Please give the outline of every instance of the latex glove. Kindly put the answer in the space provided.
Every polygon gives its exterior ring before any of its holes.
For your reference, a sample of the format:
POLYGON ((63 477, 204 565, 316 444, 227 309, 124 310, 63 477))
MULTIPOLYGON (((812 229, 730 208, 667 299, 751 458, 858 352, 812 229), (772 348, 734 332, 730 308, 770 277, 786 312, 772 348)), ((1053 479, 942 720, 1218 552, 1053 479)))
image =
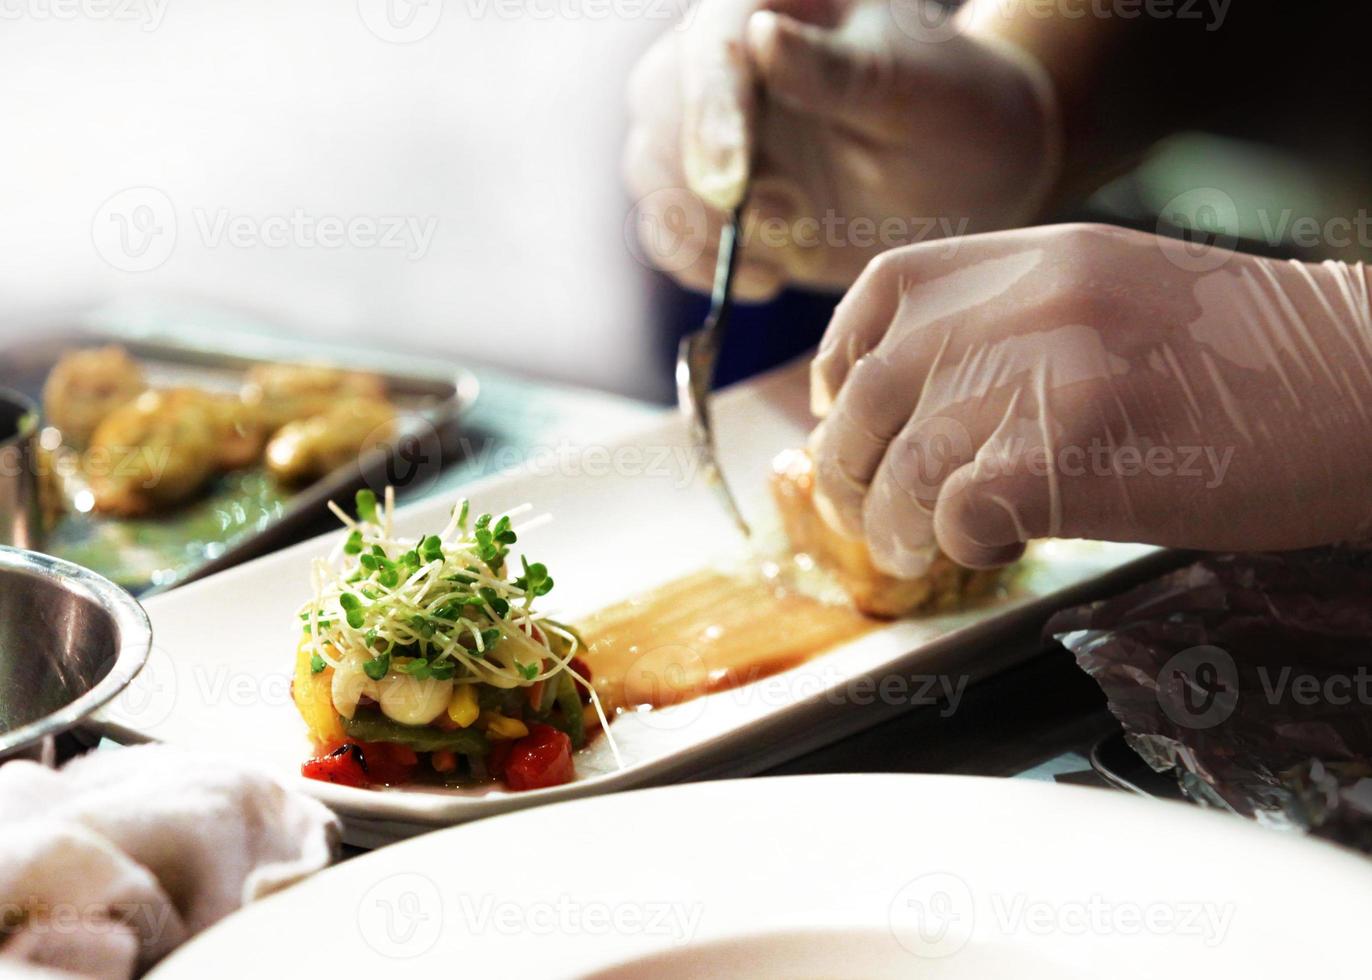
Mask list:
POLYGON ((813 437, 818 505, 831 524, 868 541, 879 568, 905 577, 921 573, 931 540, 968 567, 990 566, 1016 559, 1029 539, 1049 535, 1223 550, 1289 549, 1363 537, 1372 523, 1372 303, 1363 265, 1307 264, 1251 257, 1104 226, 1067 225, 977 236, 963 241, 953 259, 926 245, 891 252, 873 263, 840 305, 813 365, 812 399, 823 420, 813 437))
POLYGON ((1038 213, 1059 169, 1059 126, 1049 79, 1037 62, 1008 43, 961 34, 940 8, 919 0, 702 0, 687 21, 661 38, 636 68, 630 83, 631 130, 626 149, 626 177, 638 204, 635 216, 646 257, 694 289, 709 287, 721 220, 738 202, 755 161, 748 235, 736 287, 744 298, 765 298, 789 282, 840 289, 849 286, 873 256, 891 247, 944 236, 1019 225, 1038 213))

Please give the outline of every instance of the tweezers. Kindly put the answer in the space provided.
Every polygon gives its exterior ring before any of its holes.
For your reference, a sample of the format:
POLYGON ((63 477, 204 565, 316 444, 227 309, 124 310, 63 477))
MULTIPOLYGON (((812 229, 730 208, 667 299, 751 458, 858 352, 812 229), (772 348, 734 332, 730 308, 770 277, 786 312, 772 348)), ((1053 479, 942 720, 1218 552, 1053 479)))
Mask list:
POLYGON ((706 479, 714 489, 718 498, 745 537, 750 536, 750 530, 718 464, 709 402, 722 342, 733 305, 732 291, 742 236, 741 228, 744 203, 740 203, 721 231, 709 313, 702 328, 684 337, 679 346, 676 368, 676 380, 679 409, 689 425, 693 446, 706 479))

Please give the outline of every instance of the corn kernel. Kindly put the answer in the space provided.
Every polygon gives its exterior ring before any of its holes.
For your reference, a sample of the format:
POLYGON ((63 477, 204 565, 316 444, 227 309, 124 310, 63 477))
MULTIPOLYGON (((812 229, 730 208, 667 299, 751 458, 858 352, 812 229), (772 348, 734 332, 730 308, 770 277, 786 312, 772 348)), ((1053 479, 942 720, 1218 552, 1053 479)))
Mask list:
POLYGON ((454 688, 447 710, 447 715, 450 720, 459 727, 464 728, 468 727, 476 721, 480 713, 475 685, 471 684, 457 684, 454 688))
POLYGON ((481 720, 488 737, 498 739, 514 739, 523 737, 528 734, 528 728, 521 721, 492 712, 482 713, 481 720))

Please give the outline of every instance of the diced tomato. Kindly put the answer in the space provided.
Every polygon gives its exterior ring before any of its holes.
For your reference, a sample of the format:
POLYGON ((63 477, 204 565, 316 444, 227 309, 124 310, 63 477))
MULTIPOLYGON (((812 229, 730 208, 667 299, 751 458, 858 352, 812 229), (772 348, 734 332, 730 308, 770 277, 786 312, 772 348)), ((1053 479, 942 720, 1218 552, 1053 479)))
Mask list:
POLYGON ((503 766, 504 778, 509 789, 519 791, 551 787, 570 782, 575 776, 570 738, 564 733, 546 724, 533 724, 530 729, 530 734, 515 741, 503 766))
POLYGON ((301 768, 302 775, 307 778, 359 788, 367 788, 370 783, 367 761, 360 747, 354 744, 343 744, 327 755, 314 758, 303 764, 301 768))
POLYGON ((416 753, 410 747, 392 743, 376 742, 374 743, 361 743, 360 747, 366 760, 368 774, 371 782, 387 785, 402 785, 412 781, 418 760, 416 753))
MULTIPOLYGON (((588 663, 582 658, 578 656, 573 656, 568 663, 569 669, 588 683, 592 682, 592 673, 588 663)), ((583 703, 589 703, 591 696, 589 687, 580 681, 575 681, 575 685, 583 703)))
POLYGON ((515 742, 507 740, 497 740, 492 746, 486 758, 487 773, 493 778, 504 779, 506 764, 511 755, 515 742))

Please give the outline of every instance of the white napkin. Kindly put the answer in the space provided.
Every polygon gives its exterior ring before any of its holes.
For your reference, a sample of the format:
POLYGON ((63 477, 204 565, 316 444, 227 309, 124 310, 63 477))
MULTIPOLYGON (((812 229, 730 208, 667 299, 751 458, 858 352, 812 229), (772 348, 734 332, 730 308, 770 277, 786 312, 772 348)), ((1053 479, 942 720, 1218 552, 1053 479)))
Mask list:
POLYGON ((23 760, 0 766, 0 980, 50 975, 38 967, 95 977, 123 980, 142 972, 177 945, 244 904, 286 886, 328 865, 336 855, 341 832, 336 818, 317 801, 286 789, 268 776, 226 760, 158 745, 88 753, 57 771, 23 760))

